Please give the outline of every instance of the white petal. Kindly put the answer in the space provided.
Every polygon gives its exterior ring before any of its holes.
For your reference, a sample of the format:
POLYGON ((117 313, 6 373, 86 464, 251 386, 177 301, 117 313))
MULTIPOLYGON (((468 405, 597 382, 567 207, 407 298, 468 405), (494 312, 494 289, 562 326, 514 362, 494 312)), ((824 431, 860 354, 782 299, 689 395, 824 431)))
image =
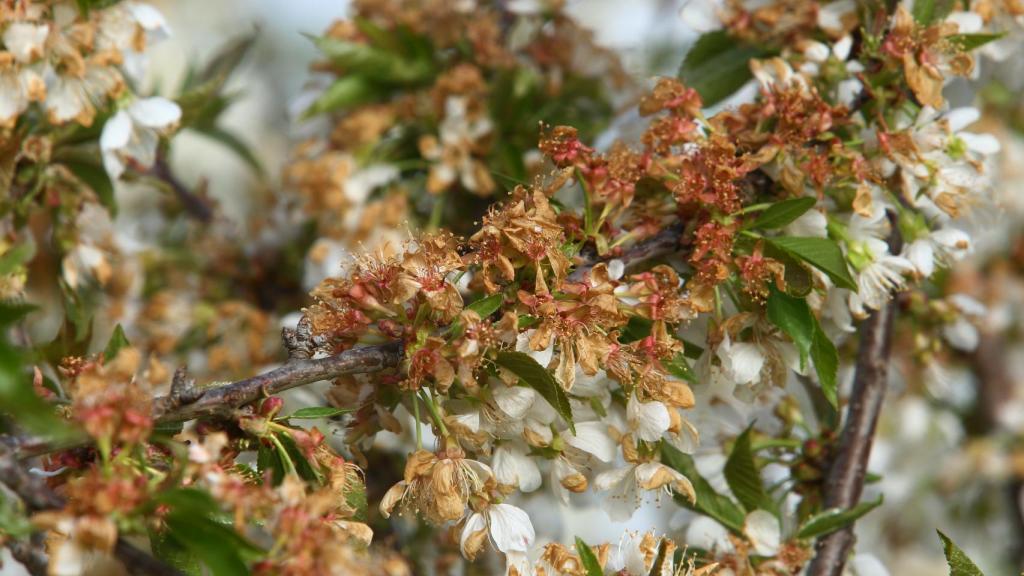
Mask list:
POLYGON ((617 452, 617 445, 608 433, 607 425, 601 422, 582 422, 575 425, 576 435, 567 432, 564 437, 567 444, 591 455, 604 462, 610 462, 614 459, 617 452))
POLYGON ((890 573, 883 563, 874 555, 865 553, 854 555, 849 564, 849 568, 852 576, 890 576, 890 573))
POLYGON ((142 4, 130 3, 127 6, 134 18, 143 29, 149 32, 156 32, 158 37, 165 37, 170 35, 170 29, 165 18, 161 12, 152 6, 147 4, 142 4))
POLYGON ((630 427, 636 434, 639 439, 649 442, 657 442, 671 425, 671 419, 667 408, 663 403, 656 401, 644 403, 638 400, 633 393, 627 405, 627 419, 630 427))
POLYGON ((734 549, 729 538, 728 530, 720 524, 709 517, 699 516, 690 523, 687 529, 685 538, 686 544, 706 550, 729 553, 734 549))
POLYGON ((979 340, 979 334, 977 328, 964 318, 958 318, 954 323, 945 325, 942 330, 944 338, 955 348, 964 352, 972 352, 977 348, 979 340))
POLYGON ((613 259, 607 263, 608 276, 612 280, 618 280, 622 278, 625 268, 624 262, 620 259, 613 259))
POLYGON ((120 110, 104 124, 100 140, 100 146, 102 150, 116 150, 125 147, 128 143, 131 136, 133 125, 132 120, 127 112, 120 110))
POLYGON ((960 293, 950 295, 949 300, 964 314, 972 316, 984 316, 988 310, 986 306, 973 297, 960 293))
POLYGON ((754 551, 759 555, 766 556, 773 556, 777 554, 781 539, 781 530, 778 520, 769 512, 762 510, 755 510, 747 515, 744 523, 743 532, 754 547, 754 551))
POLYGON ((9 52, 20 62, 28 62, 43 54, 43 46, 49 33, 48 25, 36 25, 25 22, 13 22, 3 34, 3 42, 9 52))
POLYGON ((520 491, 526 493, 536 490, 541 484, 541 474, 536 462, 526 454, 526 450, 514 444, 503 444, 495 449, 492 462, 495 477, 499 483, 518 487, 520 491))
POLYGON ((968 132, 961 132, 957 135, 967 144, 969 150, 987 156, 997 154, 1001 149, 1001 145, 998 139, 994 136, 990 134, 976 134, 968 132))
POLYGON ((138 100, 131 104, 129 111, 135 121, 142 125, 153 128, 162 129, 170 127, 179 121, 181 117, 181 110, 177 103, 162 97, 152 97, 138 100))
POLYGON ((504 553, 513 552, 527 552, 535 537, 535 532, 529 517, 524 511, 514 506, 502 503, 490 506, 487 511, 490 527, 490 533, 497 549, 504 553))
POLYGON ((960 107, 952 110, 945 115, 945 117, 949 125, 949 129, 954 133, 958 132, 977 121, 981 115, 980 111, 976 108, 970 107, 960 107))
POLYGON ((727 374, 731 378, 738 384, 747 384, 756 380, 759 376, 765 361, 763 353, 757 345, 743 342, 737 343, 731 343, 728 338, 718 348, 718 355, 727 374))
POLYGON ((961 11, 951 12, 947 17, 946 21, 958 24, 958 33, 962 34, 967 33, 975 33, 981 31, 984 24, 981 16, 973 12, 961 11))
POLYGON ((833 53, 840 61, 844 61, 848 58, 853 44, 853 40, 851 35, 845 35, 843 38, 836 42, 832 49, 833 53))
POLYGON ((690 0, 682 7, 681 14, 682 21, 695 31, 701 33, 709 32, 722 28, 722 23, 718 14, 723 7, 721 1, 711 0, 690 0))
POLYGON ((931 243, 926 239, 919 239, 914 241, 908 246, 906 256, 920 275, 927 278, 931 276, 935 269, 934 255, 931 243))
POLYGON ((531 388, 523 386, 498 386, 493 392, 493 397, 498 407, 512 419, 517 419, 522 418, 534 403, 537 397, 537 392, 531 388))
POLYGON ((601 491, 605 491, 610 489, 634 475, 635 466, 629 465, 622 468, 607 470, 598 474, 594 479, 593 485, 596 490, 601 491))
POLYGON ((460 538, 460 549, 465 557, 469 556, 466 546, 468 538, 473 534, 486 529, 486 521, 484 517, 481 513, 474 513, 469 518, 463 528, 460 538))

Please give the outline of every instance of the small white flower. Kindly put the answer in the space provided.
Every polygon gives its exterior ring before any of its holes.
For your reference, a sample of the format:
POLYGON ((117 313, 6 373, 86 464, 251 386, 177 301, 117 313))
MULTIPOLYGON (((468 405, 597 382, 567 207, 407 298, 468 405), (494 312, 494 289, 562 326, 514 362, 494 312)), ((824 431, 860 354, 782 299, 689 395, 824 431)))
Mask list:
POLYGON ((687 498, 692 502, 696 498, 693 486, 687 478, 677 471, 658 462, 646 462, 635 464, 629 464, 625 467, 611 470, 598 474, 594 481, 595 488, 600 491, 609 491, 610 493, 603 506, 611 519, 617 521, 623 521, 629 519, 642 502, 646 493, 650 491, 667 493, 673 491, 687 498))
POLYGON ((858 291, 850 297, 850 310, 857 315, 865 314, 865 307, 876 310, 880 308, 888 302, 893 292, 902 289, 906 284, 906 275, 914 270, 913 264, 904 257, 890 255, 886 242, 873 238, 869 238, 860 244, 859 256, 867 261, 860 263, 857 279, 858 291))
POLYGON ((156 158, 156 150, 161 136, 170 132, 181 118, 181 109, 176 103, 161 97, 152 97, 135 101, 125 110, 118 111, 104 126, 100 141, 105 168, 112 179, 119 179, 129 166, 146 169, 152 166, 156 158))
POLYGON ((7 51, 11 53, 17 61, 24 63, 30 62, 43 56, 45 42, 49 34, 49 26, 45 24, 34 24, 27 22, 13 22, 5 31, 2 38, 7 51))
POLYGON ((575 424, 576 434, 566 431, 563 436, 567 445, 593 456, 603 462, 611 462, 615 457, 618 446, 614 439, 610 436, 607 425, 602 422, 581 422, 575 424))
POLYGON ((941 228, 931 232, 925 237, 916 239, 905 248, 904 256, 911 262, 919 275, 925 278, 929 277, 934 273, 936 265, 947 266, 969 254, 972 248, 971 239, 965 232, 954 228, 941 228))
POLYGON ((627 403, 627 422, 631 430, 635 433, 637 438, 649 442, 658 442, 671 425, 671 419, 667 407, 660 401, 641 402, 634 393, 630 397, 627 403))
POLYGON ((541 486, 541 474, 535 460, 528 455, 528 451, 523 442, 504 442, 496 448, 493 455, 492 466, 497 481, 502 484, 517 487, 522 492, 527 493, 535 490, 541 486))
POLYGON ((727 334, 726 337, 717 349, 717 355, 720 361, 724 375, 736 384, 749 384, 755 382, 759 377, 765 362, 765 358, 761 349, 755 344, 743 342, 733 343, 727 334))
POLYGON ((473 536, 482 531, 486 531, 497 550, 505 554, 527 552, 535 537, 535 532, 529 517, 522 509, 508 504, 501 503, 489 505, 483 512, 476 512, 468 518, 461 533, 460 546, 463 555, 469 558, 475 557, 478 550, 472 550, 473 536))
POLYGON ((752 545, 756 554, 763 556, 773 556, 777 554, 781 541, 781 529, 778 519, 770 513, 764 510, 756 510, 749 513, 745 519, 743 529, 744 534, 752 545))
POLYGON ((785 227, 785 231, 788 235, 800 237, 814 237, 823 238, 827 237, 827 218, 822 212, 813 209, 806 212, 785 227))

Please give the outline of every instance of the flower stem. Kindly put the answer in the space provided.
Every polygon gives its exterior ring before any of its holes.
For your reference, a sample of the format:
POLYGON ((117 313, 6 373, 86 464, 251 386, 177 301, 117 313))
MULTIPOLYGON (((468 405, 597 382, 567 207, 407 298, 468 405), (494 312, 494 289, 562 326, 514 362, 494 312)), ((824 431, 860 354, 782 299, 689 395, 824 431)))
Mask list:
POLYGON ((441 435, 446 438, 449 437, 449 433, 441 417, 433 398, 427 389, 421 387, 420 393, 423 397, 424 404, 426 405, 441 435))

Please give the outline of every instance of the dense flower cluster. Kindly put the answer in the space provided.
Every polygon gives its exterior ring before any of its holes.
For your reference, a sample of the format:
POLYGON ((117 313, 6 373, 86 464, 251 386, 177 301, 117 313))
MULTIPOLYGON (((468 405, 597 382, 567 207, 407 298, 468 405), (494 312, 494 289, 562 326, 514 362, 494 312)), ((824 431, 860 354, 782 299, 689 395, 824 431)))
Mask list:
MULTIPOLYGON (((658 78, 630 104, 638 130, 596 143, 616 104, 633 98, 618 63, 554 2, 515 1, 487 8, 470 1, 356 1, 351 15, 317 37, 319 86, 301 101, 296 143, 282 177, 292 196, 270 199, 255 242, 229 227, 199 232, 162 205, 139 233, 117 229, 117 192, 136 183, 171 191, 177 209, 204 224, 223 217, 207 198, 178 181, 167 163, 168 139, 180 125, 208 131, 230 99, 220 91, 247 44, 230 45, 205 68, 192 70, 175 100, 133 90, 146 45, 169 31, 160 13, 137 2, 0 2, 0 177, 7 193, 0 205, 0 377, 5 405, 0 460, 0 543, 13 545, 42 530, 51 574, 84 574, 147 536, 153 555, 187 573, 326 574, 447 573, 464 561, 511 575, 795 575, 809 569, 828 538, 882 503, 867 499, 834 509, 832 476, 866 375, 851 359, 889 351, 911 395, 898 399, 905 423, 884 422, 876 458, 892 458, 901 445, 928 436, 923 396, 955 403, 965 358, 986 378, 982 342, 1010 337, 1017 283, 988 291, 964 261, 980 244, 976 222, 995 204, 1000 144, 975 107, 952 107, 943 88, 1001 57, 1019 32, 1021 12, 1012 2, 902 3, 690 0, 681 19, 702 33, 675 78, 658 78), (597 499, 613 522, 682 511, 678 519, 601 545, 567 545, 537 519, 537 502, 571 506, 597 499), (9 302, 27 296, 56 310, 48 333, 29 307, 9 302), (235 377, 274 363, 250 379, 199 385, 194 378, 235 377), (282 358, 267 341, 276 325, 284 325, 282 358), (314 392, 278 393, 326 379, 314 392), (99 353, 93 328, 113 336, 99 353), (877 320, 898 307, 901 317, 879 328, 877 320), (39 464, 22 472, 19 457, 39 464), (895 425, 907 438, 884 435, 895 425)), ((968 463, 992 460, 1021 477, 1018 451, 1008 439, 996 450, 977 448, 954 461, 943 488, 960 484, 968 463)), ((886 574, 880 561, 861 546, 829 572, 886 574)), ((1021 428, 1010 413, 990 407, 980 420, 984 432, 1021 428)), ((882 476, 897 502, 914 504, 910 489, 882 476)), ((1017 261, 994 259, 992 267, 1015 279, 1017 261)), ((938 417, 945 439, 963 431, 938 417)))

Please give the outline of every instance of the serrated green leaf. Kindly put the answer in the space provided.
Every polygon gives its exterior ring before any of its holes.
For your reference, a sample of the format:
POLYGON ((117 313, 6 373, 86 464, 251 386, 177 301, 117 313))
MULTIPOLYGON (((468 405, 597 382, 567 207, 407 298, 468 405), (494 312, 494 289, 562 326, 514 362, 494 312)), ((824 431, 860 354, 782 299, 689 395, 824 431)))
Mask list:
POLYGON ((836 286, 853 290, 857 289, 849 270, 846 260, 839 246, 831 239, 823 238, 782 236, 767 239, 768 243, 796 258, 800 259, 817 268, 828 275, 836 286))
POLYGON ((575 427, 568 398, 565 392, 549 372, 526 353, 502 351, 498 353, 495 361, 498 365, 511 371, 529 386, 537 391, 556 411, 567 423, 571 431, 575 434, 575 427))
POLYGON ((686 85, 696 89, 702 99, 704 106, 711 106, 731 95, 746 83, 752 76, 749 66, 750 59, 762 58, 769 54, 767 50, 749 45, 732 37, 726 31, 717 31, 703 34, 688 52, 680 68, 678 76, 686 85))
POLYGON ((603 570, 597 557, 591 548, 581 539, 577 536, 575 540, 576 549, 585 570, 587 576, 603 576, 603 570))
POLYGON ((354 410, 350 408, 324 407, 306 407, 298 410, 289 415, 279 417, 275 420, 313 419, 329 418, 340 415, 352 412, 354 410))
POLYGON ((817 199, 810 197, 799 197, 785 200, 772 205, 761 213, 758 218, 745 228, 751 229, 775 229, 783 227, 791 223, 815 206, 817 199))
POLYGON ((694 488, 696 496, 696 502, 691 504, 689 500, 679 495, 675 495, 675 501, 685 507, 699 512, 715 520, 736 534, 741 536, 745 518, 745 514, 742 508, 729 498, 716 492, 707 481, 698 472, 691 456, 683 453, 666 442, 661 443, 662 463, 681 473, 689 479, 694 488))
POLYGON ((940 530, 936 530, 943 545, 943 549, 950 571, 950 576, 985 576, 979 568, 949 537, 940 530))
POLYGON ((115 359, 120 351, 131 346, 125 334, 121 324, 117 324, 103 352, 104 360, 109 362, 115 359))
POLYGON ((869 502, 863 502, 849 509, 832 508, 820 512, 804 521, 797 533, 797 537, 801 539, 811 539, 826 535, 842 528, 854 522, 883 503, 883 499, 880 495, 877 500, 869 502))
POLYGON ((679 353, 671 360, 661 362, 668 372, 679 379, 695 384, 697 383, 697 379, 686 359, 685 353, 679 353))
POLYGON ((913 5, 912 14, 915 20, 919 23, 925 25, 929 25, 935 22, 946 18, 952 11, 955 5, 956 0, 915 0, 913 5))
POLYGON ((737 437, 724 467, 724 476, 732 492, 748 512, 760 509, 765 510, 777 515, 777 509, 774 502, 762 484, 760 471, 756 465, 751 448, 750 435, 752 428, 749 427, 737 437))
POLYGON ((970 33, 968 34, 956 34, 947 37, 947 40, 959 48, 964 51, 972 51, 980 47, 1002 38, 1006 34, 1002 33, 970 33))

